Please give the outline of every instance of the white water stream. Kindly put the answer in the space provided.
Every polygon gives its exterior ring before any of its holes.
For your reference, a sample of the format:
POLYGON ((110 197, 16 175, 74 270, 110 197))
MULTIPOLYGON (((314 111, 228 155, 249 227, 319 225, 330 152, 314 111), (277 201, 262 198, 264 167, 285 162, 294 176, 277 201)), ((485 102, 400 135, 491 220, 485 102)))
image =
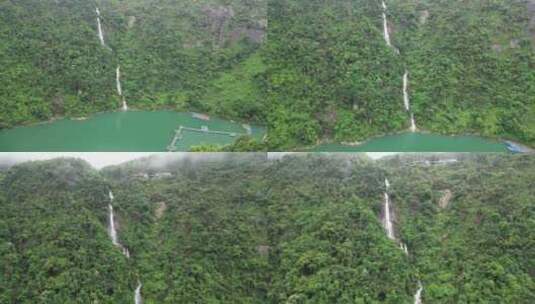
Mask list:
MULTIPOLYGON (((384 193, 384 214, 385 212, 383 224, 389 238, 396 241, 394 234, 393 224, 391 220, 390 209, 390 201, 388 193, 390 186, 389 180, 385 178, 385 187, 386 189, 384 193)), ((414 296, 414 304, 422 304, 421 296, 422 290, 423 292, 423 287, 420 281, 418 283, 418 289, 414 296)), ((401 242, 399 244, 400 249, 408 256, 409 254, 407 246, 401 242)))
MULTIPOLYGON (((113 193, 109 190, 109 195, 110 203, 108 204, 109 214, 109 234, 113 244, 122 250, 123 254, 128 258, 130 258, 130 255, 128 249, 118 242, 118 238, 117 233, 115 226, 114 215, 112 203, 114 199, 113 193)), ((136 304, 142 304, 142 300, 141 293, 142 284, 138 280, 138 285, 135 291, 134 299, 136 304)))
POLYGON ((121 77, 120 66, 117 66, 116 71, 116 86, 118 95, 121 96, 122 100, 122 110, 124 111, 128 111, 128 106, 125 99, 123 95, 121 81, 121 77))
POLYGON ((98 7, 96 9, 97 18, 98 36, 102 46, 106 46, 104 38, 104 35, 101 23, 100 16, 100 11, 98 7))
POLYGON ((108 204, 109 214, 108 220, 109 222, 109 234, 113 244, 121 249, 124 255, 129 259, 130 255, 128 249, 118 242, 118 235, 115 226, 114 213, 112 203, 114 199, 113 193, 110 190, 109 193, 110 203, 108 204))
POLYGON ((405 71, 403 78, 403 94, 404 104, 406 111, 410 111, 410 103, 408 91, 408 71, 405 71))
POLYGON ((390 239, 395 240, 393 225, 391 220, 390 209, 390 202, 388 192, 389 187, 389 183, 387 179, 385 179, 385 182, 386 190, 384 193, 384 227, 387 233, 387 235, 390 239))
POLYGON ((116 229, 115 230, 114 216, 113 207, 110 203, 108 206, 109 212, 109 234, 113 244, 116 246, 119 246, 116 229))
POLYGON ((136 289, 135 290, 135 297, 134 295, 135 304, 141 304, 143 303, 141 294, 141 290, 142 286, 141 282, 138 281, 138 285, 136 289))
POLYGON ((408 90, 409 78, 409 74, 407 70, 404 74, 403 79, 403 96, 404 104, 406 111, 410 113, 410 124, 411 124, 410 128, 411 132, 416 132, 417 129, 413 113, 410 109, 410 100, 408 90))
POLYGON ((390 36, 388 28, 388 23, 386 14, 387 8, 387 7, 384 1, 382 1, 383 11, 382 15, 383 17, 384 36, 385 41, 388 46, 390 47, 392 46, 391 43, 390 36))
MULTIPOLYGON (((415 121, 414 116, 410 109, 410 100, 408 90, 409 78, 409 74, 406 70, 403 76, 403 98, 405 110, 410 113, 410 128, 411 132, 416 132, 417 129, 415 121)), ((389 47, 393 48, 396 53, 399 54, 399 50, 392 46, 388 26, 388 22, 386 14, 387 10, 386 4, 383 0, 382 3, 383 12, 382 15, 383 19, 384 37, 386 43, 389 47)))
POLYGON ((418 282, 418 289, 415 295, 414 296, 414 304, 422 304, 421 296, 422 290, 423 292, 423 287, 421 283, 422 282, 418 282))

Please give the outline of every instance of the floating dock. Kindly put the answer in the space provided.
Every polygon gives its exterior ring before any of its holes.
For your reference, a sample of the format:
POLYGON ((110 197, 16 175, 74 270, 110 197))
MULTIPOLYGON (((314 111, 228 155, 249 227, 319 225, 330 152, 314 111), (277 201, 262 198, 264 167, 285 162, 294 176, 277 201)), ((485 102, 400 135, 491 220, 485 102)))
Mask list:
POLYGON ((177 150, 176 146, 177 142, 181 140, 183 137, 183 132, 186 131, 202 133, 210 134, 223 135, 231 137, 235 137, 244 135, 248 135, 250 133, 239 133, 235 132, 219 131, 209 130, 208 126, 203 126, 199 129, 200 128, 192 128, 183 126, 179 126, 179 127, 176 131, 175 129, 175 133, 171 142, 167 147, 168 152, 173 152, 177 150))

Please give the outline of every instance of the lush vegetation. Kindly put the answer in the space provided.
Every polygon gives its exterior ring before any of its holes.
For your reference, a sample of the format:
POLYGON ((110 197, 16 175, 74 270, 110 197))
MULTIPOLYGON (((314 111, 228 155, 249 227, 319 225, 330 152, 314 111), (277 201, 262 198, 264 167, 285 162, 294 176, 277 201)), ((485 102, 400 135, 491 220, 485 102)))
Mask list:
POLYGON ((394 43, 401 49, 401 57, 406 67, 410 71, 412 103, 418 125, 424 129, 444 133, 473 132, 493 137, 497 136, 513 138, 530 143, 535 142, 535 27, 530 28, 529 24, 535 24, 535 2, 522 0, 474 1, 455 2, 451 1, 390 1, 390 17, 393 23, 394 43), (527 9, 528 5, 532 7, 531 11, 527 9))
POLYGON ((425 303, 529 303, 535 295, 533 272, 535 230, 534 223, 535 207, 531 199, 535 193, 530 183, 535 177, 535 158, 529 156, 475 155, 405 156, 375 161, 356 155, 300 155, 277 158, 263 154, 219 154, 153 157, 95 171, 82 161, 67 159, 22 164, 2 173, 0 191, 0 302, 5 303, 68 302, 131 303, 138 277, 143 284, 144 303, 412 303, 418 280, 424 285, 423 299, 425 303), (385 176, 389 179, 396 238, 408 245, 409 255, 405 255, 396 242, 388 239, 381 225, 385 176), (130 250, 130 259, 125 258, 106 235, 108 194, 110 187, 115 195, 114 206, 120 242, 130 250), (459 163, 427 165, 425 160, 458 157, 459 163))
POLYGON ((0 285, 0 303, 128 303, 132 297, 131 291, 135 283, 135 278, 122 254, 109 241, 106 228, 107 208, 107 185, 97 172, 84 162, 75 160, 56 160, 48 162, 23 164, 7 172, 0 187, 0 285))
POLYGON ((66 0, 24 1, 3 1, 0 6, 0 63, 2 67, 0 97, 0 129, 29 122, 47 120, 59 116, 83 116, 94 112, 118 109, 121 104, 115 85, 116 67, 121 67, 123 93, 131 107, 141 109, 154 109, 199 110, 245 120, 260 119, 255 105, 256 89, 243 87, 241 91, 233 92, 242 77, 249 81, 264 69, 256 52, 264 39, 267 20, 265 0, 131 1, 102 0, 98 1, 66 0), (96 7, 99 7, 106 46, 102 47, 98 37, 96 7), (248 107, 235 104, 245 100, 252 104, 248 107), (220 93, 225 97, 218 99, 220 93))
POLYGON ((134 1, 100 0, 95 2, 79 1, 3 1, 0 5, 0 83, 0 128, 62 116, 80 116, 95 112, 120 108, 120 99, 115 90, 115 68, 121 66, 124 94, 131 107, 141 109, 166 109, 203 111, 228 118, 265 124, 268 128, 267 148, 281 150, 315 144, 319 141, 356 142, 376 135, 406 130, 410 119, 402 104, 402 76, 406 69, 410 74, 411 105, 419 128, 439 133, 456 134, 477 133, 485 136, 515 139, 531 145, 535 142, 535 5, 532 0, 465 1, 460 3, 449 1, 388 1, 387 19, 393 44, 400 52, 388 47, 383 38, 382 5, 378 0, 352 0, 332 1, 310 0, 218 0, 176 1, 170 0, 134 1), (107 47, 101 47, 97 36, 95 4, 100 8, 107 47))

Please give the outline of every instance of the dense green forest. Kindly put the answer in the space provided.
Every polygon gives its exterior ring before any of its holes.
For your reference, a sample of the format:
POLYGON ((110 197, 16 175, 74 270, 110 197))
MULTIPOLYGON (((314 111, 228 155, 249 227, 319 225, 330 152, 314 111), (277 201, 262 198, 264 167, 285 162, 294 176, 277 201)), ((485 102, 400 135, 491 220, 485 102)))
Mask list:
POLYGON ((449 134, 477 133, 484 136, 514 139, 533 146, 535 139, 535 2, 531 0, 424 1, 386 0, 386 11, 379 0, 209 0, 187 1, 165 0, 137 1, 101 0, 96 1, 64 0, 0 2, 0 84, 0 129, 60 116, 77 117, 120 108, 121 102, 115 88, 115 70, 120 65, 123 94, 131 108, 189 110, 205 112, 231 119, 254 122, 268 126, 266 148, 281 150, 312 145, 321 141, 356 142, 378 135, 407 130, 410 124, 409 115, 403 107, 402 75, 408 71, 411 109, 420 130, 449 134), (106 47, 99 43, 95 7, 99 6, 106 47), (383 11, 386 16, 393 47, 388 47, 383 38, 383 11))
POLYGON ((120 109, 121 101, 116 90, 116 68, 120 65, 123 94, 131 107, 139 109, 152 109, 199 110, 242 119, 258 120, 254 97, 244 85, 235 93, 236 83, 242 77, 249 81, 264 69, 256 53, 266 34, 266 0, 217 0, 175 1, 171 0, 133 1, 102 0, 92 1, 69 0, 24 1, 1 1, 0 6, 0 64, 2 68, 0 75, 0 129, 25 123, 46 120, 59 116, 79 117, 100 111, 120 109), (98 6, 105 46, 99 41, 96 10, 98 6), (242 107, 240 98, 247 99, 251 106, 242 107))
POLYGON ((423 286, 423 303, 530 303, 535 296, 534 267, 535 213, 533 181, 535 177, 535 158, 527 155, 408 155, 372 160, 362 155, 340 154, 307 155, 219 154, 155 156, 96 171, 81 160, 65 159, 24 163, 0 173, 0 303, 132 303, 137 281, 142 282, 143 303, 413 303, 419 281, 423 286), (390 180, 390 194, 396 242, 388 238, 383 228, 385 177, 390 180), (119 242, 130 250, 130 258, 125 257, 107 236, 109 203, 114 206, 119 242), (408 245, 408 256, 398 247, 398 241, 408 245), (439 160, 456 158, 457 162, 442 164, 439 160), (108 190, 113 190, 114 199, 110 201, 108 190))

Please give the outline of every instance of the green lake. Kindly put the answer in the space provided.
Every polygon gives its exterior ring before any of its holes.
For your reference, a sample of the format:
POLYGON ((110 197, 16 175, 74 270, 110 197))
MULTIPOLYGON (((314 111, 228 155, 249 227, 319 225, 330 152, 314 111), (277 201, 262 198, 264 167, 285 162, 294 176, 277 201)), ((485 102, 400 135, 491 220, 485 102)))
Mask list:
MULTIPOLYGON (((62 119, 47 123, 18 127, 0 131, 0 151, 6 152, 15 151, 27 151, 76 152, 85 151, 90 152, 107 151, 142 152, 157 152, 166 151, 174 136, 177 129, 181 126, 198 129, 205 127, 210 131, 222 131, 236 134, 232 136, 223 134, 214 134, 209 132, 183 131, 181 139, 176 142, 175 151, 188 151, 191 146, 205 144, 230 144, 241 134, 247 134, 247 131, 241 124, 215 118, 204 120, 193 117, 192 113, 185 113, 170 111, 129 111, 125 112, 110 112, 97 114, 86 120, 78 120, 62 119)), ((251 126, 252 136, 262 139, 265 131, 262 127, 251 126)))
POLYGON ((422 133, 414 133, 409 132, 374 138, 357 146, 350 146, 338 144, 323 144, 312 148, 307 151, 340 152, 506 152, 507 150, 504 143, 476 136, 450 136, 422 133))
MULTIPOLYGON (((200 130, 184 130, 174 146, 176 151, 188 151, 191 146, 206 144, 222 145, 232 143, 240 134, 247 134, 247 130, 241 124, 213 117, 208 120, 197 119, 190 113, 167 111, 129 111, 125 112, 108 112, 95 115, 86 120, 61 119, 53 122, 19 127, 0 131, 0 152, 22 151, 29 152, 37 151, 94 152, 103 151, 154 152, 167 151, 175 135, 175 131, 181 126, 200 130), (210 133, 213 131, 229 132, 225 134, 210 133)), ((316 146, 307 151, 344 152, 502 152, 507 151, 504 143, 475 136, 445 136, 432 134, 409 132, 374 138, 358 146, 347 146, 339 144, 325 144, 316 146)), ((252 136, 260 140, 266 132, 264 128, 251 126, 252 136)))

